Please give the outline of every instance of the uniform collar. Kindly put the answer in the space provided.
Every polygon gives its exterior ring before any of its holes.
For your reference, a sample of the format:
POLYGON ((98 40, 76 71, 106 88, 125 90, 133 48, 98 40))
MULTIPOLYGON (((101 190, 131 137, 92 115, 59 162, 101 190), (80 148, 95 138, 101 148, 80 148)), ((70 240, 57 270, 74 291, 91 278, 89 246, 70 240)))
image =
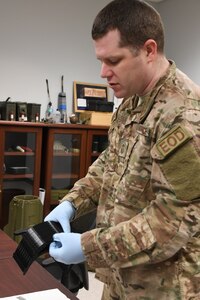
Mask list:
POLYGON ((149 113, 151 109, 160 90, 166 81, 167 81, 175 75, 176 70, 176 66, 174 62, 170 60, 169 61, 170 65, 165 74, 158 81, 153 89, 145 95, 144 96, 140 96, 136 95, 127 99, 123 100, 125 101, 129 101, 130 102, 130 106, 126 108, 127 113, 127 117, 128 116, 126 120, 125 125, 129 125, 132 122, 143 123, 149 113))

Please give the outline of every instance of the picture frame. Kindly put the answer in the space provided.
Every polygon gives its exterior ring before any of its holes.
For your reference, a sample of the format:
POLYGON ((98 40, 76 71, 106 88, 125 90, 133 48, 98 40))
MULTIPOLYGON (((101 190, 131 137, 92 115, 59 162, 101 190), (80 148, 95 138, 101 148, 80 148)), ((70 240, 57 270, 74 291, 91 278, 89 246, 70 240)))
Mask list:
POLYGON ((78 112, 79 113, 87 111, 93 111, 92 108, 92 102, 95 100, 108 101, 108 86, 104 84, 87 83, 87 82, 74 81, 73 84, 73 96, 74 112, 78 112), (90 103, 91 109, 89 107, 88 103, 90 103))

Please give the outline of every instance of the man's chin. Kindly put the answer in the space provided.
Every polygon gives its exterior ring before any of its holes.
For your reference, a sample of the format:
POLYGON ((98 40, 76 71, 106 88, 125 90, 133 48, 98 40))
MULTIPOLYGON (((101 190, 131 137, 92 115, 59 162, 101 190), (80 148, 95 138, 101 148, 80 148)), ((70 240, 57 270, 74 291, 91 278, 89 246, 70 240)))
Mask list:
POLYGON ((129 94, 125 91, 121 89, 113 89, 114 96, 117 98, 125 98, 130 96, 126 94, 129 94))
POLYGON ((117 98, 124 98, 125 97, 124 94, 125 93, 119 92, 114 91, 114 96, 117 98))
POLYGON ((119 91, 121 92, 118 92, 114 91, 114 96, 117 98, 128 98, 133 96, 134 94, 135 93, 131 93, 129 92, 130 93, 119 91))

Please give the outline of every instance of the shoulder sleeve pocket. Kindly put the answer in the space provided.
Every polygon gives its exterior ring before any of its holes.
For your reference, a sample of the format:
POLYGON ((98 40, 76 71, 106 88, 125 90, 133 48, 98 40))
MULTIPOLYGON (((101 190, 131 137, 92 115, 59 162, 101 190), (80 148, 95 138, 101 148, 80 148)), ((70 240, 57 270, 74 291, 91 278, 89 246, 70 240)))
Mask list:
POLYGON ((185 142, 179 147, 176 148, 176 151, 172 151, 169 155, 164 156, 158 151, 157 144, 152 148, 151 153, 152 158, 157 161, 166 179, 171 186, 176 195, 177 198, 184 201, 189 201, 194 200, 200 198, 200 158, 192 141, 191 140, 185 142))

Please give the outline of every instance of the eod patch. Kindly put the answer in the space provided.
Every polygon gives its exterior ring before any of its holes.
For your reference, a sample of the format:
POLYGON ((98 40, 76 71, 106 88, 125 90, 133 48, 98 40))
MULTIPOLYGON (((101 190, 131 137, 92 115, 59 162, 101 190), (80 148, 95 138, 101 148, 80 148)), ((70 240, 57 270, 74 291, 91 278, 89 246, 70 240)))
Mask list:
POLYGON ((167 156, 177 148, 192 138, 192 136, 183 126, 179 125, 178 125, 174 127, 168 132, 156 143, 156 147, 160 154, 164 157, 166 157, 167 156))

